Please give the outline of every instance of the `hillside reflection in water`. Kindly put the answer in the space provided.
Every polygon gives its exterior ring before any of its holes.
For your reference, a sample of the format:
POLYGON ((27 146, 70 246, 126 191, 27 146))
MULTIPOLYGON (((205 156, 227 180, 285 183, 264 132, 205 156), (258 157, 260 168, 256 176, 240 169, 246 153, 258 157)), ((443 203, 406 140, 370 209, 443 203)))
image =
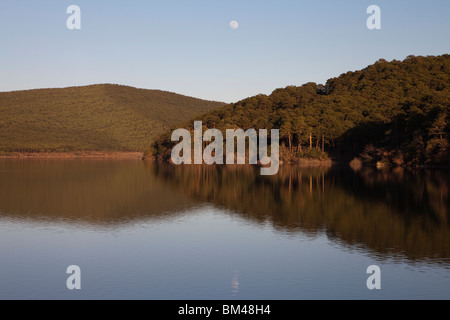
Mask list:
POLYGON ((448 262, 450 257, 449 176, 447 172, 432 171, 426 172, 412 172, 401 169, 388 170, 364 169, 356 172, 346 167, 316 168, 282 167, 278 175, 271 177, 261 177, 257 168, 246 166, 188 166, 180 167, 135 161, 24 161, 2 161, 0 165, 0 211, 3 217, 91 224, 98 227, 128 223, 135 223, 142 219, 164 219, 206 202, 227 209, 228 214, 237 215, 256 224, 271 223, 277 231, 291 233, 299 232, 312 236, 319 232, 325 231, 328 237, 341 244, 369 249, 381 255, 404 256, 410 259, 434 259, 448 262))
POLYGON ((85 271, 83 281, 92 289, 81 292, 81 298, 210 299, 401 298, 450 298, 448 288, 450 263, 449 178, 448 172, 363 169, 357 172, 345 166, 319 168, 281 167, 278 176, 261 176, 258 168, 247 166, 176 166, 140 161, 7 161, 0 163, 0 298, 74 298, 65 288, 65 269, 70 264, 79 263, 85 271), (367 266, 376 263, 383 267, 383 293, 376 295, 365 288, 367 266), (113 283, 119 290, 110 290, 113 283))

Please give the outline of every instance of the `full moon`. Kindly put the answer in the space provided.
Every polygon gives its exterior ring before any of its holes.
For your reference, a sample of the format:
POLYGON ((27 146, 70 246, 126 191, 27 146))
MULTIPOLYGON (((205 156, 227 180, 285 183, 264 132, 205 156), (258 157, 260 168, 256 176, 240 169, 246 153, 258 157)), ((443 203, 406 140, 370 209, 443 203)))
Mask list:
POLYGON ((236 29, 240 26, 239 25, 237 21, 234 20, 229 23, 229 24, 231 28, 235 30, 236 29))

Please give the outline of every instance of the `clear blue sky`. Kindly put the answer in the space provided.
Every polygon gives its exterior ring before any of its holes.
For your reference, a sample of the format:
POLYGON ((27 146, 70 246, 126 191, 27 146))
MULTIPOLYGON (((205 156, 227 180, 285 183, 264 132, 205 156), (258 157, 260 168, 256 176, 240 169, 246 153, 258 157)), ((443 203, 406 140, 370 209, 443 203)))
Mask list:
POLYGON ((99 83, 115 83, 144 88, 165 90, 206 99, 231 102, 260 93, 269 94, 276 88, 312 82, 321 83, 346 71, 361 69, 379 59, 403 59, 409 55, 438 55, 450 52, 450 0, 413 1, 315 0, 304 1, 298 0, 229 0, 225 1, 207 0, 163 0, 159 1, 139 0, 56 0, 50 1, 0 0, 0 91, 85 85, 99 83), (366 28, 367 7, 373 4, 380 6, 382 11, 382 29, 370 31, 366 28), (71 31, 66 28, 67 7, 74 4, 81 8, 81 30, 71 31), (233 31, 228 24, 232 20, 239 21, 239 28, 233 31))

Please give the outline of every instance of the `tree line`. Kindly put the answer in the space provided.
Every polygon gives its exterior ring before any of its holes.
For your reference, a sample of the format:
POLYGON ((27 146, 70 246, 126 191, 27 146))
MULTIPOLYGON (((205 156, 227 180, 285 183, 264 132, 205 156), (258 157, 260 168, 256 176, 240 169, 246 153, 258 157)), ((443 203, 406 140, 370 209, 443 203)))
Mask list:
MULTIPOLYGON (((448 165, 450 160, 450 94, 449 89, 450 77, 450 54, 440 56, 409 56, 403 61, 394 60, 390 62, 382 59, 362 70, 346 73, 328 80, 325 85, 313 83, 277 89, 270 95, 257 95, 223 107, 196 118, 179 126, 192 131, 194 120, 202 121, 205 128, 230 129, 280 129, 281 157, 289 162, 301 158, 325 158, 329 156, 340 159, 350 159, 358 155, 363 162, 391 164, 405 166, 448 165)), ((168 159, 173 144, 170 140, 170 131, 160 137, 153 145, 152 152, 160 158, 168 159)))

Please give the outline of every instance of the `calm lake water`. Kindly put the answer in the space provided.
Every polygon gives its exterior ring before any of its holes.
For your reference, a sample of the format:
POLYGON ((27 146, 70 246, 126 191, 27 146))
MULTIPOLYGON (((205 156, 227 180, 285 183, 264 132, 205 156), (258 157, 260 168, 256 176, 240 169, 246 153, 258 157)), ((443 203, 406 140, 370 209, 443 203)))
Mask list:
POLYGON ((315 168, 282 167, 277 177, 261 177, 258 169, 250 167, 176 167, 139 161, 35 161, 0 160, 0 299, 290 299, 450 299, 450 176, 445 171, 411 172, 399 169, 385 171, 366 169, 356 172, 347 167, 315 168), (81 269, 81 290, 69 291, 66 287, 68 265, 78 265, 81 269), (381 269, 381 290, 368 290, 366 268, 377 264, 381 269))

